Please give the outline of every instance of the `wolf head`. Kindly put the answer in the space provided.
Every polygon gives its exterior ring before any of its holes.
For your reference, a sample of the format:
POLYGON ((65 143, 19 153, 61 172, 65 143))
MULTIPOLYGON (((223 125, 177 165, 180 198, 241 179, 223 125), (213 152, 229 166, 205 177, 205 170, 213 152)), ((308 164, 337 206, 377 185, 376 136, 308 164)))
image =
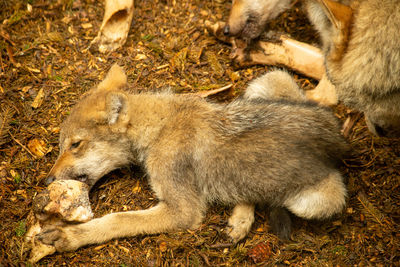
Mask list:
POLYGON ((267 22, 276 17, 282 12, 289 7, 291 0, 233 0, 231 9, 228 21, 224 29, 224 34, 241 38, 248 41, 257 38, 262 33, 267 22))
POLYGON ((66 120, 61 124, 60 139, 60 154, 55 164, 48 175, 46 182, 48 184, 55 180, 72 179, 78 180, 86 183, 90 186, 94 185, 96 181, 109 172, 122 166, 129 164, 130 146, 129 142, 125 135, 129 119, 127 109, 128 97, 121 91, 116 90, 126 85, 127 79, 122 69, 115 64, 110 70, 105 79, 94 89, 90 91, 74 106, 66 120))

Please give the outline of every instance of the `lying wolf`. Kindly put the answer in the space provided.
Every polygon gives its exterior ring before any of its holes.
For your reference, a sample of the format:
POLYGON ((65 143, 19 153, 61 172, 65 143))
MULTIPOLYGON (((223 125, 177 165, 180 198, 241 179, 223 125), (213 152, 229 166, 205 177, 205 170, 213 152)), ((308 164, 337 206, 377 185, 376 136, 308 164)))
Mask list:
MULTIPOLYGON (((348 106, 365 113, 367 124, 371 132, 383 136, 395 137, 400 135, 400 41, 398 32, 400 28, 400 0, 303 0, 309 19, 321 36, 323 54, 324 52, 326 72, 328 79, 336 88, 338 99, 348 106)), ((223 32, 227 35, 235 36, 249 42, 259 36, 264 30, 266 23, 277 16, 283 11, 290 7, 292 0, 233 0, 230 16, 223 32)))
MULTIPOLYGON (((133 163, 140 163, 147 173, 149 182, 159 201, 157 205, 147 210, 113 213, 81 224, 52 229, 41 234, 39 238, 42 242, 55 246, 58 251, 74 250, 85 245, 104 242, 114 238, 157 233, 198 227, 211 203, 217 202, 235 207, 229 221, 229 234, 235 243, 246 236, 254 220, 254 205, 267 204, 273 207, 286 208, 299 217, 310 219, 324 219, 340 212, 345 204, 346 190, 337 166, 348 147, 339 132, 338 122, 329 110, 301 101, 301 93, 294 101, 280 100, 267 100, 262 98, 281 98, 273 84, 283 85, 282 79, 275 79, 271 73, 269 79, 262 78, 261 82, 271 80, 269 86, 262 87, 254 82, 245 96, 229 104, 212 104, 199 97, 166 93, 150 94, 130 94, 118 88, 126 86, 126 77, 121 68, 115 64, 99 86, 86 94, 74 108, 61 127, 60 140, 60 155, 49 174, 48 182, 61 179, 78 179, 92 186, 102 176, 115 169, 133 163), (270 90, 266 94, 261 90, 270 90)), ((286 85, 296 87, 290 80, 286 85)))

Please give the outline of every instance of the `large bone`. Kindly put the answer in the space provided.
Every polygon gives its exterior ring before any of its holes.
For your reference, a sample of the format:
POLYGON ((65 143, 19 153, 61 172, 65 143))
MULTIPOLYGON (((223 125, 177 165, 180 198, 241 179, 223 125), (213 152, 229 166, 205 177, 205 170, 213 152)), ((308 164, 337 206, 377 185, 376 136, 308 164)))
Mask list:
POLYGON ((102 23, 99 31, 97 37, 90 44, 98 44, 98 48, 101 53, 104 53, 116 50, 124 44, 127 38, 132 20, 134 8, 134 0, 105 0, 105 11, 102 23))
POLYGON ((35 236, 49 228, 53 228, 59 226, 64 226, 70 223, 85 222, 93 218, 93 214, 90 206, 88 193, 90 188, 85 184, 81 182, 73 180, 63 180, 51 183, 48 188, 39 193, 33 200, 33 211, 29 216, 28 220, 30 221, 31 226, 26 235, 26 240, 31 250, 29 262, 35 263, 45 256, 55 253, 56 248, 42 243, 35 236))
POLYGON ((205 25, 208 31, 218 39, 232 45, 232 56, 239 65, 243 66, 259 64, 270 65, 283 65, 314 79, 321 80, 315 89, 307 91, 306 95, 308 99, 315 101, 323 105, 332 105, 337 104, 337 98, 335 88, 326 77, 324 63, 324 57, 320 49, 305 43, 300 42, 283 35, 279 35, 277 42, 259 41, 252 46, 255 48, 248 48, 246 42, 231 37, 227 37, 223 35, 224 22, 218 22, 214 24, 206 20, 205 25))

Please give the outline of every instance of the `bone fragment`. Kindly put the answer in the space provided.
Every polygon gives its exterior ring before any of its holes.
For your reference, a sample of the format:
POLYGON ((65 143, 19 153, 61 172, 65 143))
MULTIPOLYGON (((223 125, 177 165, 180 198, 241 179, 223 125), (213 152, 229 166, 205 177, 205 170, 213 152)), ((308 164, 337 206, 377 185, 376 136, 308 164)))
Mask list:
POLYGON ((31 249, 31 252, 29 261, 35 263, 45 256, 55 253, 56 248, 42 243, 35 236, 49 228, 53 228, 59 226, 64 226, 70 223, 86 222, 93 218, 93 214, 89 202, 89 187, 84 183, 74 180, 63 180, 51 183, 48 188, 39 193, 33 200, 33 212, 28 216, 28 220, 32 226, 31 226, 26 235, 26 241, 31 249))
POLYGON ((302 73, 312 78, 319 80, 323 77, 325 71, 323 55, 319 49, 310 45, 292 39, 283 35, 279 37, 280 43, 265 42, 261 41, 257 44, 262 49, 250 52, 250 60, 256 64, 277 65, 284 65, 292 69, 302 73))
POLYGON ((259 41, 251 46, 255 48, 249 48, 244 41, 223 35, 223 30, 225 23, 220 21, 214 24, 209 21, 205 21, 205 26, 210 33, 223 42, 232 44, 232 53, 231 57, 234 58, 237 63, 242 66, 259 64, 270 65, 283 65, 299 72, 309 77, 320 80, 318 86, 313 90, 308 90, 306 93, 307 98, 317 102, 322 105, 332 105, 337 104, 338 100, 334 86, 327 78, 324 63, 324 57, 320 49, 305 43, 300 42, 283 35, 280 35, 277 42, 259 41))
POLYGON ((101 53, 111 52, 117 49, 122 46, 125 42, 127 38, 131 24, 133 15, 134 7, 134 0, 105 0, 105 11, 102 23, 99 31, 97 36, 91 43, 91 45, 98 44, 98 48, 101 53))

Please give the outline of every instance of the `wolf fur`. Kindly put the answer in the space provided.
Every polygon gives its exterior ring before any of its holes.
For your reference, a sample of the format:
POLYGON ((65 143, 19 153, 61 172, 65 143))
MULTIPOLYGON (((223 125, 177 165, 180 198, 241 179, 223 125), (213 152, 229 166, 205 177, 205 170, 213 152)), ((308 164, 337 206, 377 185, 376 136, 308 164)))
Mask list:
MULTIPOLYGON (((304 0, 305 6, 309 19, 321 36, 327 76, 331 83, 335 85, 339 100, 349 107, 364 112, 369 130, 375 134, 390 137, 400 137, 400 45, 398 34, 400 27, 400 1, 394 0, 304 0)), ((262 0, 262 1, 242 0, 233 2, 226 33, 246 39, 253 39, 259 36, 263 30, 266 22, 290 6, 291 1, 262 0), (247 28, 257 29, 248 34, 247 28), (249 19, 253 17, 266 18, 257 20, 249 19), (255 20, 258 26, 253 25, 255 20)))
POLYGON ((294 101, 307 102, 306 96, 305 96, 303 91, 299 87, 290 74, 282 70, 274 70, 251 81, 246 89, 244 94, 244 98, 251 100, 257 99, 274 100, 280 101, 281 100, 294 101))
POLYGON ((235 207, 229 222, 229 234, 235 243, 246 236, 254 220, 254 204, 265 204, 279 208, 286 208, 298 216, 308 219, 324 219, 340 212, 345 204, 346 190, 337 166, 347 149, 347 145, 339 132, 338 122, 329 110, 312 104, 299 101, 267 100, 260 98, 252 98, 251 94, 227 104, 210 103, 199 97, 167 93, 147 94, 131 94, 119 89, 125 86, 126 78, 121 68, 115 65, 101 84, 83 97, 76 105, 61 127, 60 140, 60 155, 49 174, 49 180, 70 179, 80 179, 92 186, 98 179, 111 170, 133 163, 141 164, 147 173, 149 183, 159 200, 157 205, 147 210, 114 213, 80 224, 51 229, 43 233, 39 237, 44 243, 54 245, 58 251, 73 250, 85 245, 104 242, 114 238, 157 233, 197 227, 201 223, 208 206, 212 203, 217 202, 235 207))
POLYGON ((264 30, 264 26, 268 21, 276 18, 281 13, 289 7, 291 0, 232 0, 232 6, 227 26, 224 30, 225 33, 234 36, 241 36, 243 40, 249 41, 258 37, 264 30))

